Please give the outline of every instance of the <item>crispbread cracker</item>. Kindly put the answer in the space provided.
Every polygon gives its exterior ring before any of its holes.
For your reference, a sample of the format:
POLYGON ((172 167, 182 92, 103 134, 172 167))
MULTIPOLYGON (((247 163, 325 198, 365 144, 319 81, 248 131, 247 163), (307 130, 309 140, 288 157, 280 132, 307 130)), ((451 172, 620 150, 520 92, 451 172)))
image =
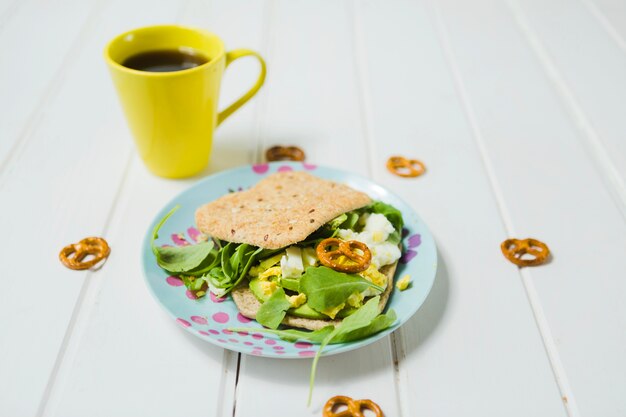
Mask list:
MULTIPOLYGON (((231 294, 234 301, 241 314, 254 320, 261 305, 250 289, 247 282, 232 290, 231 294)), ((284 325, 312 330, 317 330, 329 325, 336 325, 340 323, 341 319, 332 320, 310 319, 287 315, 282 322, 284 325)), ((379 304, 379 312, 383 311, 387 303, 394 286, 394 276, 397 265, 397 261, 395 263, 381 268, 380 272, 384 273, 388 279, 387 286, 381 296, 379 304)))
POLYGON ((238 243, 245 243, 268 249, 278 249, 301 241, 327 222, 346 212, 363 207, 371 202, 370 196, 342 184, 321 179, 304 172, 281 172, 270 175, 248 190, 229 194, 196 209, 196 222, 199 229, 204 233, 222 240, 238 243))

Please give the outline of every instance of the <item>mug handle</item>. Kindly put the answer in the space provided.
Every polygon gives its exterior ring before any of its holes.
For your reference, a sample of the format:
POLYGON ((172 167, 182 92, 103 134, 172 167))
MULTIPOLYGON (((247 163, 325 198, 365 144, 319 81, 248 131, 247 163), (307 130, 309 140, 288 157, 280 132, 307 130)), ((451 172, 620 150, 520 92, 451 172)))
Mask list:
POLYGON ((266 76, 266 64, 262 57, 257 53, 251 50, 245 49, 237 49, 226 53, 226 68, 234 61, 242 57, 249 56, 254 56, 259 62, 261 66, 261 70, 258 78, 254 86, 241 97, 233 103, 217 114, 217 127, 228 117, 256 94, 263 84, 266 76))

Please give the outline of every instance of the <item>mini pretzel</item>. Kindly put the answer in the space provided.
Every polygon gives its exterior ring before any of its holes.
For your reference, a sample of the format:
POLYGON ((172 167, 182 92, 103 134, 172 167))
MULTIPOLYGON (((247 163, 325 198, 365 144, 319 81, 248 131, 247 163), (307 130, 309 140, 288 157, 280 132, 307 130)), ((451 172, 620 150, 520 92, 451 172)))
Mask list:
POLYGON ((426 169, 424 164, 420 161, 416 159, 408 159, 402 156, 393 156, 388 159, 386 166, 388 170, 392 173, 399 176, 404 177, 416 177, 422 175, 426 169))
POLYGON ((278 161, 282 160, 301 161, 305 161, 305 154, 303 150, 297 147, 293 146, 283 147, 285 146, 276 146, 269 148, 266 152, 266 157, 267 161, 278 161))
POLYGON ((508 239, 501 243, 501 251, 508 260, 519 266, 534 266, 544 263, 547 259, 550 253, 548 246, 539 240, 528 238, 523 240, 513 239, 508 239), (530 255, 534 258, 526 259, 521 258, 526 254, 530 255))
POLYGON ((69 268, 75 270, 81 270, 88 269, 94 266, 104 259, 108 257, 110 253, 110 249, 108 244, 103 238, 97 237, 88 237, 77 243, 68 245, 63 248, 59 254, 59 258, 64 265, 69 268), (83 261, 88 255, 92 255, 94 258, 87 261, 83 261))
POLYGON ((371 253, 366 244, 355 240, 345 241, 335 238, 328 238, 321 241, 317 246, 316 251, 321 263, 326 266, 338 271, 354 273, 364 271, 369 267, 371 260, 371 253), (338 258, 343 255, 354 263, 347 264, 339 263, 338 258), (337 247, 337 249, 327 250, 333 247, 337 247), (356 250, 360 250, 362 254, 356 252, 356 250))
POLYGON ((363 400, 353 400, 352 398, 345 396, 336 396, 329 399, 326 403, 323 409, 323 417, 364 417, 362 410, 366 409, 372 411, 376 417, 385 417, 380 407, 375 403, 369 399, 363 400), (338 412, 334 411, 335 406, 345 405, 349 408, 338 412))

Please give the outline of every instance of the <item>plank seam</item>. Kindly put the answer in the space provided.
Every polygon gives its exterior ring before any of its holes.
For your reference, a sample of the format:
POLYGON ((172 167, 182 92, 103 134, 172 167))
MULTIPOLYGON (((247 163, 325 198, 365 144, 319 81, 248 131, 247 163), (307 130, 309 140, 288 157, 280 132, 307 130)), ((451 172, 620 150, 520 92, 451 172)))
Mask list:
POLYGON ((589 0, 580 0, 581 2, 588 10, 600 24, 610 37, 618 46, 623 52, 626 52, 626 41, 604 13, 600 10, 596 4, 589 0))
MULTIPOLYGON (((347 4, 348 13, 351 17, 353 48, 353 66, 357 83, 361 128, 365 141, 365 149, 367 157, 367 172, 371 178, 376 178, 376 152, 375 135, 370 120, 373 113, 371 93, 369 87, 370 77, 366 60, 366 50, 363 39, 363 28, 361 10, 362 4, 354 0, 347 4)), ((403 390, 401 381, 404 375, 401 371, 400 364, 405 360, 405 342, 401 327, 389 335, 389 344, 393 368, 396 402, 398 406, 399 417, 410 414, 407 406, 408 402, 403 390)))
POLYGON ((0 190, 8 178, 11 170, 11 166, 15 166, 22 150, 26 147, 28 143, 34 136, 33 132, 36 132, 43 118, 45 110, 61 90, 69 71, 67 69, 72 66, 71 62, 75 61, 83 53, 85 41, 93 30, 95 22, 102 12, 106 2, 103 0, 95 0, 93 8, 89 13, 71 46, 65 54, 60 65, 55 74, 48 84, 34 108, 30 113, 21 131, 8 150, 7 154, 0 162, 0 190))
MULTIPOLYGON (((49 408, 50 401, 58 389, 57 382, 64 369, 68 358, 67 354, 73 344, 78 342, 75 336, 80 332, 80 323, 88 314, 86 301, 97 296, 98 290, 102 284, 101 280, 94 283, 94 271, 86 271, 85 278, 76 302, 56 359, 38 408, 37 415, 39 417, 52 414, 49 408)), ((120 183, 112 200, 109 212, 104 224, 102 231, 102 236, 106 236, 108 232, 113 219, 118 209, 118 203, 122 194, 127 187, 128 178, 133 159, 133 152, 128 150, 125 165, 120 183)))
POLYGON ((528 19, 519 4, 514 0, 507 0, 506 2, 516 23, 536 56, 549 80, 553 85, 565 108, 570 115, 581 134, 583 144, 592 155, 593 165, 606 187, 612 200, 626 222, 626 185, 621 176, 600 136, 595 129, 559 70, 555 64, 548 51, 531 25, 528 19))
MULTIPOLYGON (((515 235, 513 223, 506 205, 501 186, 495 174, 495 170, 489 156, 483 134, 461 75, 441 13, 433 0, 427 0, 435 16, 435 29, 454 82, 455 88, 477 147, 492 190, 505 231, 510 237, 515 235)), ((579 413, 562 363, 548 324, 530 276, 530 272, 517 268, 524 288, 552 370, 565 410, 570 417, 578 417, 579 413)))

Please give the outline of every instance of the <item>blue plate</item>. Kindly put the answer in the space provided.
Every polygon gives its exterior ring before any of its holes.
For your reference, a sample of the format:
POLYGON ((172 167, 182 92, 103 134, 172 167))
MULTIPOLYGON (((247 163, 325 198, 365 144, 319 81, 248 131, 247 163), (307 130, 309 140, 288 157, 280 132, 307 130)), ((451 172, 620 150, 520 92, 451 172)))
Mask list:
POLYGON ((403 238, 403 253, 395 276, 396 280, 409 273, 412 285, 404 291, 393 290, 386 309, 395 309, 398 318, 395 324, 388 329, 365 339, 348 343, 328 345, 323 355, 330 355, 359 348, 382 338, 406 322, 419 308, 427 296, 434 281, 437 265, 437 259, 435 243, 428 229, 411 207, 398 197, 364 177, 331 168, 293 162, 278 162, 237 168, 213 175, 202 180, 177 196, 160 211, 147 231, 142 251, 144 273, 148 286, 155 297, 180 326, 204 340, 227 349, 257 356, 284 358, 297 358, 314 356, 318 345, 302 342, 290 343, 269 334, 252 331, 248 332, 232 332, 227 329, 237 327, 260 328, 261 324, 241 316, 231 298, 220 299, 211 294, 197 300, 187 290, 179 278, 170 276, 158 267, 150 247, 151 233, 157 222, 176 205, 182 206, 168 221, 160 231, 158 245, 185 245, 195 243, 199 233, 194 226, 194 215, 196 208, 225 194, 249 188, 268 175, 276 171, 306 170, 319 177, 345 183, 368 194, 374 199, 392 204, 402 212, 405 223, 403 238))

